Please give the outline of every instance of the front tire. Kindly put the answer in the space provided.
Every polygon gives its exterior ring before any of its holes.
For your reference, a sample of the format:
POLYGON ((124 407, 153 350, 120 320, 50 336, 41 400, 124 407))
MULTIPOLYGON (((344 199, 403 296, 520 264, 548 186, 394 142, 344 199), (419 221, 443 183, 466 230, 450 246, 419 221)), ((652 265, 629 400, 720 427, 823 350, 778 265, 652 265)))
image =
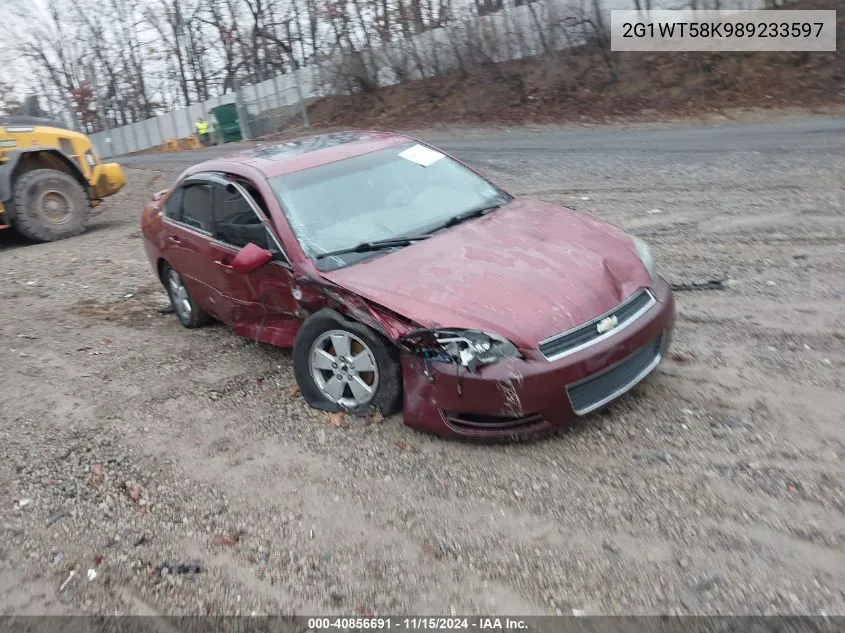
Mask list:
POLYGON ((346 411, 353 414, 365 414, 378 411, 386 415, 396 412, 400 408, 402 394, 401 371, 397 351, 390 343, 366 326, 345 318, 333 310, 326 309, 318 312, 307 319, 298 332, 293 352, 295 378, 303 396, 310 406, 325 411, 346 411))
POLYGON ((31 240, 41 242, 49 242, 79 235, 85 231, 90 212, 90 204, 84 189, 74 178, 63 172, 51 169, 37 169, 23 174, 14 185, 13 194, 13 226, 22 235, 31 240))
POLYGON ((191 295, 180 274, 168 264, 162 264, 162 280, 172 305, 174 312, 182 325, 186 328, 192 329, 208 324, 212 318, 201 308, 191 295))

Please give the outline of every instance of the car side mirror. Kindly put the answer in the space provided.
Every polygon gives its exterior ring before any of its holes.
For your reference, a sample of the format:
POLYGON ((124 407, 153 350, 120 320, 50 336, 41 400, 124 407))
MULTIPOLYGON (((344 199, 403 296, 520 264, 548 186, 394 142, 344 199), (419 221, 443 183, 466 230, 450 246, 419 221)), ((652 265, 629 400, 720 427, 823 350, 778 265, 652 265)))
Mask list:
POLYGON ((269 251, 262 248, 253 243, 249 243, 241 249, 232 261, 232 268, 234 272, 241 274, 248 274, 260 268, 273 259, 273 254, 269 251))

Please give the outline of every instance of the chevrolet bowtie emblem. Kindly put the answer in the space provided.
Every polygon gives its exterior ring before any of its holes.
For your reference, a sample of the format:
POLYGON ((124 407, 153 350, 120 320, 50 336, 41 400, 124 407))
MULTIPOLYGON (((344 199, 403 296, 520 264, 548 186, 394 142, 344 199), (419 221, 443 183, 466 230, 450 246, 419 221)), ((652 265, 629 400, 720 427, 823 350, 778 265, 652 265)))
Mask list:
POLYGON ((600 335, 615 328, 618 324, 618 320, 616 316, 610 316, 601 320, 597 325, 597 331, 600 335))

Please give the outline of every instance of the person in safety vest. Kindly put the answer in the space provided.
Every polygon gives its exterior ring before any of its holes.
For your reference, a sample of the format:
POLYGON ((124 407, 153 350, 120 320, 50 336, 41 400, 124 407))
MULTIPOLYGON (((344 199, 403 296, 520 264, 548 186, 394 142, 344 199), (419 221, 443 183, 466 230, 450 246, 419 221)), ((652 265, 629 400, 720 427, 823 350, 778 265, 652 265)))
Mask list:
POLYGON ((196 133, 199 139, 204 146, 207 146, 209 143, 209 123, 203 119, 205 118, 200 117, 197 121, 195 125, 196 133))

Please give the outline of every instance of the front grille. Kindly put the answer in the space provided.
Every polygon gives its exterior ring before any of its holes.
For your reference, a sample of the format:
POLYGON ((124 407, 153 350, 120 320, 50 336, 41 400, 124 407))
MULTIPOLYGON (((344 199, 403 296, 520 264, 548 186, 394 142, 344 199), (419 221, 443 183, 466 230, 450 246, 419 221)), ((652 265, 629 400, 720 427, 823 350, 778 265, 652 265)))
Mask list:
POLYGON ((447 424, 459 432, 476 433, 480 431, 503 433, 508 432, 525 432, 545 425, 547 420, 540 414, 514 417, 508 416, 489 416, 442 411, 443 417, 447 424))
POLYGON ((608 403, 631 389, 648 375, 657 365, 661 358, 661 348, 662 336, 658 338, 613 367, 597 375, 592 376, 574 385, 567 387, 567 392, 574 412, 579 415, 584 415, 608 403))
POLYGON ((539 344, 539 349, 546 359, 551 361, 576 352, 594 343, 613 335, 637 319, 650 309, 655 301, 649 290, 643 289, 609 312, 573 329, 545 340, 539 344), (598 330, 598 324, 609 317, 615 317, 617 321, 616 326, 602 334, 598 330))

